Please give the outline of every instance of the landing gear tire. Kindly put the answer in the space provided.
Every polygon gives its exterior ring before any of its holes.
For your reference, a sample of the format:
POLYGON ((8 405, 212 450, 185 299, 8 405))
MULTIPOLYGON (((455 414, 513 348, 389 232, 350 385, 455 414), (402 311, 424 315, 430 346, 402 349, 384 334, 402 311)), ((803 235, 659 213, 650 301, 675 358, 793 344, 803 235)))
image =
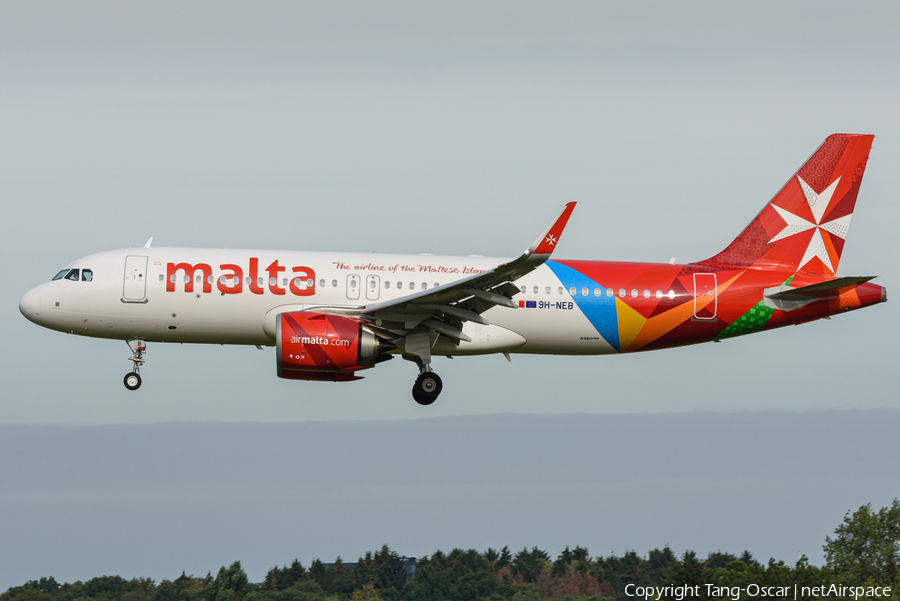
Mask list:
POLYGON ((127 389, 132 391, 136 390, 140 387, 142 382, 139 373, 131 372, 125 376, 124 380, 124 384, 127 389))
POLYGON ((436 400, 442 390, 442 382, 439 376, 433 372, 428 371, 420 374, 416 380, 412 390, 412 394, 415 401, 421 405, 430 405, 436 400))

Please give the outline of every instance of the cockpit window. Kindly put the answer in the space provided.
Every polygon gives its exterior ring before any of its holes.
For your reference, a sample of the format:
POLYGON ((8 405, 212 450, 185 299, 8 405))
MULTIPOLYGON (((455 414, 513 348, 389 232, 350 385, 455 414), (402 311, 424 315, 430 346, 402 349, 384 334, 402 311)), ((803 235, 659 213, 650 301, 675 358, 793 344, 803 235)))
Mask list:
POLYGON ((73 269, 69 271, 69 272, 65 277, 65 279, 73 281, 78 281, 79 277, 79 269, 73 269))
POLYGON ((52 279, 52 281, 55 281, 63 278, 70 270, 69 269, 65 269, 56 274, 52 279))
POLYGON ((92 270, 88 269, 83 269, 82 272, 82 276, 81 280, 85 282, 89 282, 92 281, 92 270))

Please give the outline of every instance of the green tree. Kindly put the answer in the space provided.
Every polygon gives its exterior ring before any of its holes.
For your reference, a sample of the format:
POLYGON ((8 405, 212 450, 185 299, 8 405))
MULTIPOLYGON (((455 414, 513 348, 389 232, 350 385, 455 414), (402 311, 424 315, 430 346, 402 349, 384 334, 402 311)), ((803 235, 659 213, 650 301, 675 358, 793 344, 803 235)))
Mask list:
POLYGON ((677 568, 678 564, 678 560, 674 553, 667 544, 662 550, 658 549, 654 549, 649 552, 645 574, 649 581, 655 583, 661 583, 666 581, 673 570, 677 568))
POLYGON ((350 601, 383 601, 382 597, 372 584, 365 584, 363 587, 353 592, 350 597, 350 601))
POLYGON ((326 592, 331 595, 337 594, 340 595, 349 595, 353 590, 353 571, 345 565, 342 559, 339 555, 330 569, 331 575, 330 584, 330 588, 326 588, 326 592))
POLYGON ((490 571, 495 572, 498 568, 497 564, 499 560, 500 556, 500 552, 492 548, 488 548, 483 555, 485 561, 490 571))
POLYGON ((555 578, 566 573, 568 566, 573 562, 573 555, 572 553, 567 545, 554 562, 552 568, 552 574, 555 578))
POLYGON ((221 567, 216 577, 203 592, 203 598, 207 601, 250 601, 254 598, 253 587, 249 582, 246 572, 242 568, 240 562, 236 561, 229 568, 221 567))
POLYGON ((320 559, 314 559, 309 568, 309 577, 321 587, 324 591, 330 589, 332 584, 332 573, 320 559))
MULTIPOLYGON (((707 569, 704 563, 698 560, 694 551, 685 551, 679 564, 672 574, 672 582, 677 586, 685 585, 696 587, 699 585, 699 596, 692 597, 695 599, 708 599, 707 589, 706 584, 715 584, 712 572, 707 569)), ((674 595, 669 598, 675 599, 674 595)))
POLYGON ((171 582, 164 579, 156 589, 154 596, 151 599, 151 601, 190 601, 192 597, 188 587, 178 582, 171 582))
POLYGON ((517 553, 511 567, 514 574, 521 575, 526 583, 533 583, 543 571, 552 569, 552 565, 549 560, 549 555, 535 546, 530 552, 527 547, 517 553))
POLYGON ((871 580, 881 586, 898 583, 900 564, 900 502, 896 497, 890 506, 874 511, 871 504, 864 505, 851 515, 849 511, 845 515, 843 523, 836 528, 834 539, 827 537, 824 547, 827 565, 845 579, 852 578, 856 584, 871 580))
POLYGON ((52 601, 53 597, 48 593, 29 587, 16 587, 16 589, 8 591, 2 597, 5 601, 8 599, 18 601, 52 601))
POLYGON ((49 577, 42 577, 38 580, 32 580, 27 582, 25 586, 51 595, 57 591, 60 587, 60 584, 51 576, 49 577))
POLYGON ((725 567, 730 563, 737 560, 737 556, 730 553, 724 553, 718 550, 718 552, 710 552, 705 563, 706 567, 712 569, 725 567))
MULTIPOLYGON (((626 586, 630 583, 640 586, 658 583, 653 577, 653 568, 651 564, 632 550, 628 550, 620 557, 611 554, 605 558, 598 557, 591 565, 590 572, 593 577, 600 582, 606 582, 615 592, 616 598, 622 600, 628 599, 624 591, 626 586)), ((650 555, 658 562, 666 558, 661 559, 654 549, 650 555)), ((673 567, 679 564, 673 554, 671 558, 673 567)))
POLYGON ((298 559, 294 559, 290 566, 285 566, 283 569, 276 566, 269 570, 261 586, 262 590, 284 590, 290 587, 305 576, 306 570, 298 559))
POLYGON ((354 571, 355 589, 360 590, 367 584, 372 584, 374 588, 379 590, 382 597, 388 596, 387 589, 394 589, 395 593, 401 591, 407 580, 407 561, 385 545, 375 553, 367 552, 365 556, 360 558, 354 571))

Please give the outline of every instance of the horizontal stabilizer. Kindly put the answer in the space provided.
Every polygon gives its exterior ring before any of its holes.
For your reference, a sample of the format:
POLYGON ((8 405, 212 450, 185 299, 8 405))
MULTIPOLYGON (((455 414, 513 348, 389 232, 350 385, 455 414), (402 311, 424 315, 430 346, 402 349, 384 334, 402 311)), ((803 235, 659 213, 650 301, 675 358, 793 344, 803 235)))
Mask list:
POLYGON ((859 277, 843 277, 798 288, 784 288, 777 292, 766 293, 766 297, 773 300, 792 301, 809 301, 822 298, 837 296, 871 280, 877 276, 863 276, 859 277))

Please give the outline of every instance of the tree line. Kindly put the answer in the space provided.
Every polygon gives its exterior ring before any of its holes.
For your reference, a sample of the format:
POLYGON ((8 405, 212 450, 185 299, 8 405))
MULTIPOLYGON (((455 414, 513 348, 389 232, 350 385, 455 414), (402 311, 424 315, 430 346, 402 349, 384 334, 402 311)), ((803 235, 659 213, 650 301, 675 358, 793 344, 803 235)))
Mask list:
MULTIPOLYGON (((620 556, 592 557, 586 547, 565 548, 556 558, 536 547, 513 551, 506 547, 499 549, 437 551, 416 561, 412 570, 408 560, 386 546, 360 557, 355 564, 347 564, 339 557, 329 565, 316 558, 306 567, 297 559, 289 564, 271 568, 262 583, 251 583, 238 561, 202 578, 185 575, 156 583, 148 578, 125 579, 111 575, 63 584, 48 576, 13 587, 0 595, 0 601, 633 601, 626 593, 626 586, 699 585, 700 600, 724 598, 734 601, 756 598, 746 592, 746 585, 818 587, 832 583, 848 586, 892 586, 891 599, 900 599, 900 502, 896 498, 890 506, 875 510, 868 504, 847 515, 824 545, 826 564, 816 568, 803 556, 793 566, 773 559, 760 563, 748 550, 739 555, 717 551, 702 558, 690 550, 678 557, 668 546, 650 551, 645 557, 629 550, 620 556), (713 597, 706 584, 743 590, 738 596, 713 597)), ((661 599, 675 599, 671 594, 661 599)))

